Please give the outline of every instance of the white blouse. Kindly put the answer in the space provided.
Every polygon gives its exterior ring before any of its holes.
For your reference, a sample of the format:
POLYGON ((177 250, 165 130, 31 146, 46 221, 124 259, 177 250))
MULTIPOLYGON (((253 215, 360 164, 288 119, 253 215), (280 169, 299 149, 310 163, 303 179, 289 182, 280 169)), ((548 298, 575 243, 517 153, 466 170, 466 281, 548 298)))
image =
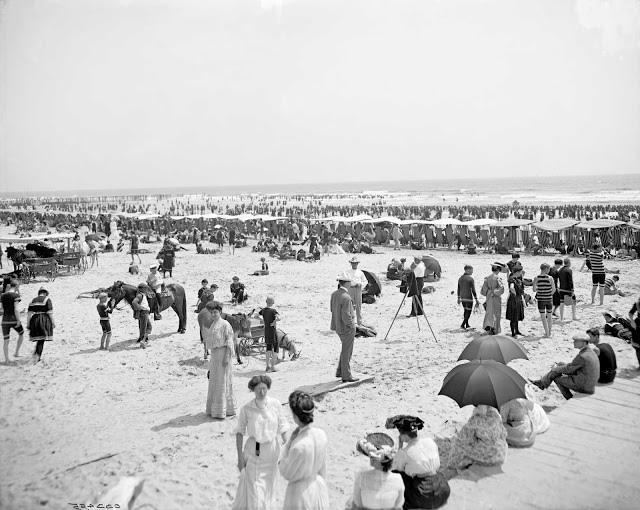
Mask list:
POLYGON ((238 418, 237 426, 235 427, 234 432, 254 438, 256 442, 261 443, 269 442, 289 429, 289 425, 282 415, 282 404, 277 399, 266 396, 265 401, 264 408, 259 408, 256 404, 255 398, 245 404, 241 409, 238 418))
POLYGON ((412 477, 423 475, 435 475, 440 467, 440 461, 438 447, 434 440, 430 438, 413 438, 401 449, 399 449, 393 461, 392 470, 397 471, 401 471, 412 477))

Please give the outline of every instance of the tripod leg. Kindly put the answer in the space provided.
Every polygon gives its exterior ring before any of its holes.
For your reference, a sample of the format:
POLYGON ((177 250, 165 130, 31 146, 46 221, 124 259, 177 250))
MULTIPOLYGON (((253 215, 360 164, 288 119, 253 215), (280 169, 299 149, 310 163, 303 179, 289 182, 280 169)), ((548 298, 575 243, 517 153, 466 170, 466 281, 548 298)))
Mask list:
POLYGON ((407 292, 404 296, 396 313, 386 334, 383 341, 385 341, 386 340, 391 329, 406 298, 408 293, 408 290, 407 292))
MULTIPOLYGON (((421 309, 419 300, 417 299, 415 295, 412 298, 412 304, 417 310, 419 307, 421 311, 421 309)), ((421 331, 419 319, 419 314, 416 314, 416 318, 418 329, 418 331, 421 331)))
POLYGON ((432 328, 424 310, 423 306, 418 302, 418 304, 422 313, 431 331, 435 341, 438 343, 438 341, 432 328))

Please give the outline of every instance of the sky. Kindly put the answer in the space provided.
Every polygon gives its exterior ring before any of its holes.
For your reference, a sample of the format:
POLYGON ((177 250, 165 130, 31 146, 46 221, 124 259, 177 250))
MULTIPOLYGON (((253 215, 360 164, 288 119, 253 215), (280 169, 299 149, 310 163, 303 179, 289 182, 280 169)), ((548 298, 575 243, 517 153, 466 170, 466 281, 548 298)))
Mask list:
POLYGON ((433 179, 449 178, 541 176, 640 172, 640 0, 0 0, 0 192, 184 186, 433 179))

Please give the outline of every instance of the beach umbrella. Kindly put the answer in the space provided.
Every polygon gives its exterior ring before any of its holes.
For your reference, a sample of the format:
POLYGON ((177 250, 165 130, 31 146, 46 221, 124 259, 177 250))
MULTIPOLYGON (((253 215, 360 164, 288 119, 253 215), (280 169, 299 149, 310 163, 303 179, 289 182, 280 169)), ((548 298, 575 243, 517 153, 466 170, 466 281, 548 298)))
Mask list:
POLYGON ((436 277, 441 277, 442 270, 439 261, 431 255, 423 255, 422 260, 424 264, 427 271, 433 271, 436 277))
POLYGON ((95 234, 89 234, 85 236, 85 241, 94 241, 98 242, 102 240, 102 239, 99 235, 95 234))
POLYGON ((381 286, 379 278, 373 273, 368 271, 363 270, 363 272, 368 281, 368 287, 366 293, 373 296, 380 296, 381 292, 381 286))
POLYGON ((472 360, 467 363, 456 366, 445 376, 439 395, 445 395, 457 402, 460 407, 483 404, 499 409, 501 405, 515 398, 526 398, 525 390, 526 380, 514 370, 506 365, 492 360, 472 360))
POLYGON ((510 337, 502 335, 490 335, 477 338, 471 341, 464 349, 457 361, 466 360, 493 360, 505 364, 514 359, 528 359, 526 351, 522 345, 516 340, 510 337))

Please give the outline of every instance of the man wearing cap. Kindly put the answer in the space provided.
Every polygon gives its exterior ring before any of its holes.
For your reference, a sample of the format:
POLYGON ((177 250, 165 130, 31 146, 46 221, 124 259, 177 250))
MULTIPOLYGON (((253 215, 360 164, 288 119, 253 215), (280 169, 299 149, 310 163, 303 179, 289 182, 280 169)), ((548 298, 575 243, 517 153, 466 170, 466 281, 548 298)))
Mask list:
POLYGON ((154 314, 154 320, 159 320, 163 317, 159 314, 161 303, 161 292, 163 284, 163 279, 161 275, 157 272, 158 265, 153 263, 150 267, 150 272, 147 278, 147 283, 149 287, 153 290, 156 295, 155 303, 151 303, 151 310, 154 314))
POLYGON ((615 379, 617 367, 617 362, 615 352, 609 344, 605 343, 600 343, 600 334, 599 329, 594 327, 586 330, 590 342, 593 346, 594 351, 598 357, 600 369, 598 383, 611 383, 615 379))
POLYGON ((589 346, 589 337, 582 335, 577 335, 573 337, 574 348, 579 349, 577 356, 569 364, 559 363, 539 380, 530 380, 531 383, 543 390, 550 386, 554 381, 560 391, 567 400, 573 397, 571 389, 580 393, 591 394, 595 393, 595 385, 598 380, 600 373, 600 368, 598 358, 594 351, 589 346))
POLYGON ((230 290, 232 298, 232 304, 236 304, 244 302, 248 297, 246 293, 244 284, 239 282, 239 276, 233 276, 232 281, 230 285, 230 290))
POLYGON ((346 272, 338 276, 337 281, 340 283, 338 289, 332 293, 330 302, 331 320, 330 329, 337 333, 341 341, 342 345, 340 357, 336 373, 336 378, 341 378, 343 382, 354 382, 359 379, 352 377, 350 366, 350 362, 352 354, 356 328, 355 327, 353 302, 349 292, 350 278, 346 272))
POLYGON ((347 276, 349 277, 351 282, 349 289, 349 293, 352 299, 356 314, 358 326, 362 324, 361 316, 362 296, 364 288, 368 285, 368 281, 362 270, 358 269, 359 259, 355 256, 350 259, 351 269, 346 271, 347 276))

